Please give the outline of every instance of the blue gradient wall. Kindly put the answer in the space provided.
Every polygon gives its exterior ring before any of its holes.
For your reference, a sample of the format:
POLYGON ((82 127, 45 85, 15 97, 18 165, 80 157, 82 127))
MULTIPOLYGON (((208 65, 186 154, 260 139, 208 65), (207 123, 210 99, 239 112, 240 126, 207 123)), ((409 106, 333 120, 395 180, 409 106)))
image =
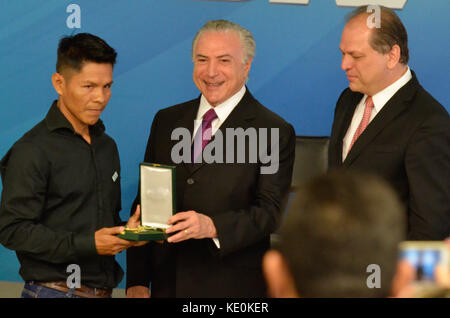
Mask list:
MULTIPOLYGON (((347 84, 345 76, 340 67, 341 54, 338 48, 345 14, 352 9, 335 6, 335 1, 311 0, 309 6, 272 4, 267 0, 256 0, 244 2, 230 2, 183 0, 86 0, 82 1, 44 0, 22 0, 18 1, 0 0, 0 156, 4 155, 13 143, 44 117, 51 103, 57 96, 51 85, 50 79, 55 67, 57 43, 60 37, 75 32, 90 32, 103 38, 120 53, 114 75, 113 97, 102 117, 109 133, 117 142, 121 156, 122 170, 123 220, 128 218, 130 206, 137 188, 138 174, 138 163, 142 160, 151 122, 157 110, 195 97, 199 94, 192 81, 191 42, 195 33, 207 20, 222 18, 236 22, 251 30, 256 39, 257 49, 248 85, 253 94, 263 103, 293 124, 298 135, 329 135, 336 100, 347 84), (67 5, 75 3, 81 7, 81 29, 70 30, 66 27, 67 5)), ((450 36, 450 4, 448 0, 409 0, 404 9, 398 12, 409 33, 411 57, 410 66, 417 74, 422 85, 449 110, 450 56, 449 40, 450 36)), ((19 264, 13 252, 0 247, 0 280, 22 281, 18 274, 19 264)), ((123 252, 117 259, 125 268, 125 256, 123 252)))

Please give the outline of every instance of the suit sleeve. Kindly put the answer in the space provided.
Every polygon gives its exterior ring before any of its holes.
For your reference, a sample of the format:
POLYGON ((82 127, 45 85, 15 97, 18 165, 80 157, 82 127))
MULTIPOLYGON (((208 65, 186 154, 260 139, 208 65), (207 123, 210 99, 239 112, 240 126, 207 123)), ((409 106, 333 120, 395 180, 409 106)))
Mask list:
MULTIPOLYGON (((128 221, 123 221, 120 216, 120 212, 122 209, 122 201, 121 194, 118 198, 117 202, 116 209, 114 212, 114 222, 115 226, 125 226, 127 222, 128 221)), ((113 142, 114 147, 115 151, 115 159, 117 163, 119 177, 117 181, 118 183, 118 189, 121 189, 121 170, 119 153, 115 142, 113 142)))
MULTIPOLYGON (((126 275, 126 288, 137 286, 142 286, 149 287, 150 283, 152 279, 151 274, 151 261, 150 257, 153 244, 158 244, 153 242, 152 242, 148 244, 140 247, 129 248, 126 253, 126 262, 127 266, 126 275)), ((155 149, 156 132, 158 113, 157 113, 154 118, 148 140, 144 157, 144 162, 153 162, 154 155, 152 149, 155 149)), ((140 202, 140 191, 138 186, 137 195, 131 207, 130 216, 133 215, 137 206, 140 202)))
POLYGON ((450 121, 448 115, 437 114, 427 119, 413 136, 408 147, 405 158, 405 165, 408 178, 410 195, 408 205, 409 220, 408 229, 408 240, 442 240, 450 235, 450 121))
POLYGON ((246 247, 259 241, 273 233, 279 224, 281 213, 281 206, 291 184, 293 166, 295 157, 295 133, 293 127, 287 123, 284 127, 280 128, 279 142, 278 147, 279 151, 278 162, 278 169, 275 173, 260 174, 259 176, 255 198, 249 209, 245 209, 230 211, 214 216, 212 218, 216 228, 220 242, 220 246, 219 255, 223 257, 233 252, 246 247))
POLYGON ((344 105, 343 101, 348 92, 348 89, 345 89, 339 97, 335 107, 333 120, 329 143, 328 154, 328 169, 332 169, 340 167, 342 163, 342 141, 338 140, 339 134, 339 129, 342 124, 343 118, 343 112, 342 105, 344 105))

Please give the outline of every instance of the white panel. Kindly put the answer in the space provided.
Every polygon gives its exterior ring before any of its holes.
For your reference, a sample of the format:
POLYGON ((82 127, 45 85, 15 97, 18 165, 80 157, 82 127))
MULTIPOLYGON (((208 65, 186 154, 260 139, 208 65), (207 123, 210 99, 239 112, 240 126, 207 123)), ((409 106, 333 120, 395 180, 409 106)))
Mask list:
POLYGON ((310 0, 271 0, 268 2, 272 3, 276 3, 293 4, 301 4, 305 5, 309 4, 310 0))
POLYGON ((173 201, 172 192, 172 170, 166 168, 143 165, 140 166, 141 172, 140 176, 141 182, 141 215, 142 225, 150 226, 160 228, 165 228, 169 227, 166 223, 171 216, 173 208, 172 205, 173 201))
POLYGON ((408 0, 336 0, 336 4, 339 6, 357 7, 365 5, 380 5, 394 9, 403 9, 407 1, 408 0))

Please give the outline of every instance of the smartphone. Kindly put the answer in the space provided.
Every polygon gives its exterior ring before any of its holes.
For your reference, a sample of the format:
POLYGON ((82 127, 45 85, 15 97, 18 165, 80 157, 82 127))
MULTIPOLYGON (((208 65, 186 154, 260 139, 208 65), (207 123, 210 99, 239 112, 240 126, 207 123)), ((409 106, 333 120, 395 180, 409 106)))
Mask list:
POLYGON ((407 261, 415 270, 415 281, 419 283, 431 283, 440 285, 442 280, 447 280, 449 277, 441 277, 447 275, 450 271, 450 249, 448 245, 442 241, 405 241, 400 244, 400 258, 407 261))

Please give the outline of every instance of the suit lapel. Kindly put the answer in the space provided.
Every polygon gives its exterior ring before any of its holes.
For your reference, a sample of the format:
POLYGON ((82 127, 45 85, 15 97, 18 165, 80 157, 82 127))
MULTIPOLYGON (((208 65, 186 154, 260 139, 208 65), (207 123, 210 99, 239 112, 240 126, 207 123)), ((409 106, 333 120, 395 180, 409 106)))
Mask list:
MULTIPOLYGON (((192 136, 194 128, 194 121, 196 117, 200 103, 200 97, 196 99, 188 102, 184 109, 179 113, 179 117, 174 120, 173 125, 173 129, 181 127, 182 128, 187 128, 191 134, 188 135, 192 136)), ((187 170, 191 173, 192 169, 192 163, 186 163, 183 161, 180 166, 181 166, 187 170)), ((172 141, 172 143, 168 149, 172 149, 173 147, 178 141, 172 141)))
POLYGON ((333 149, 334 149, 333 153, 335 154, 334 163, 338 166, 342 165, 342 159, 343 139, 351 123, 355 109, 358 104, 363 96, 363 94, 359 93, 352 93, 346 101, 343 101, 343 111, 342 115, 337 120, 336 127, 337 135, 336 142, 333 149))
POLYGON ((348 167, 382 130, 386 128, 397 116, 407 109, 409 105, 408 103, 413 97, 419 84, 413 72, 413 78, 404 86, 386 103, 382 109, 369 124, 354 144, 343 163, 343 166, 348 167))
POLYGON ((241 100, 238 104, 229 115, 225 121, 219 128, 225 138, 226 128, 236 128, 238 127, 247 128, 251 120, 256 117, 254 106, 255 100, 251 94, 247 88, 246 92, 241 100))

